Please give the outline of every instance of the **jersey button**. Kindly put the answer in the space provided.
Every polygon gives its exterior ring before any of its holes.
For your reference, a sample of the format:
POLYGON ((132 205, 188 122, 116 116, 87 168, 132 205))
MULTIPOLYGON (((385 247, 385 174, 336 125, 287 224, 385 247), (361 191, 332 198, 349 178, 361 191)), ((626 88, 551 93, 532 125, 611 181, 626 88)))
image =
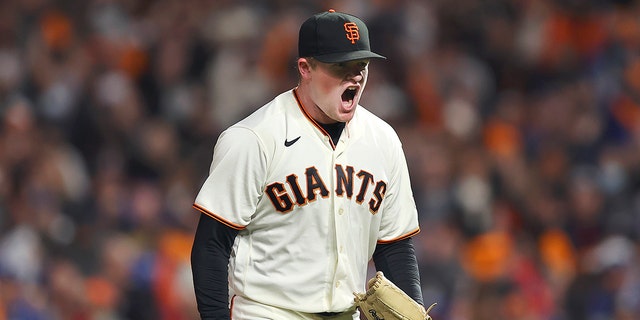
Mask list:
POLYGON ((340 288, 340 281, 337 281, 335 285, 337 289, 339 286, 340 288))
POLYGON ((342 215, 344 213, 344 209, 342 208, 341 207, 338 211, 339 215, 342 215))

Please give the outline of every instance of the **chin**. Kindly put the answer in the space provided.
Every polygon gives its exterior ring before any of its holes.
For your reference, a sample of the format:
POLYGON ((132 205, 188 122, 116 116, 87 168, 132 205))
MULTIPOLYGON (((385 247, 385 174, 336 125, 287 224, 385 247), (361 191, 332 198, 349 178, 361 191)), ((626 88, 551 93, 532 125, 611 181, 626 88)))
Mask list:
POLYGON ((350 112, 352 113, 345 114, 341 114, 340 117, 340 122, 346 122, 350 121, 353 117, 354 116, 354 112, 350 112))

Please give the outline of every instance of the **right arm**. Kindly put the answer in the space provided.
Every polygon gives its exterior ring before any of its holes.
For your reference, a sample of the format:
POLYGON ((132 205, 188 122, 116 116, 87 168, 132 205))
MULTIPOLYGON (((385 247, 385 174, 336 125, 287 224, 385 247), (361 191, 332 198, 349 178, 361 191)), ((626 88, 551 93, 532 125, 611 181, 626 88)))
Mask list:
POLYGON ((244 229, 250 222, 262 193, 262 187, 267 166, 267 158, 260 140, 252 130, 242 127, 231 127, 221 134, 215 146, 209 174, 195 200, 193 207, 202 213, 196 231, 191 256, 192 271, 197 305, 201 318, 208 320, 229 319, 229 260, 234 241, 239 231, 244 229))
POLYGON ((205 214, 201 214, 195 235, 191 256, 192 273, 198 310, 203 320, 230 320, 230 312, 228 302, 228 266, 231 250, 238 231, 223 224, 205 214))

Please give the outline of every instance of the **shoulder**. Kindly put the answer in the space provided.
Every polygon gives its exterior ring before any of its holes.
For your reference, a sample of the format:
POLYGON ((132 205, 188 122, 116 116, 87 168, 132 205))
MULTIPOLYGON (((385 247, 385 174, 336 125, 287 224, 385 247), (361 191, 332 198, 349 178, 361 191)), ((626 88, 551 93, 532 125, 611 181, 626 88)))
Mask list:
POLYGON ((293 107, 295 107, 295 99, 291 91, 287 91, 277 96, 272 100, 253 112, 249 115, 228 128, 226 131, 237 131, 234 129, 245 129, 254 132, 259 135, 274 133, 286 121, 287 112, 293 107))
POLYGON ((396 131, 391 125, 384 120, 362 106, 359 106, 356 117, 354 117, 355 124, 361 133, 379 141, 384 144, 391 143, 400 145, 400 140, 396 131))
POLYGON ((277 96, 272 100, 261 107, 248 116, 228 128, 219 137, 228 140, 236 140, 234 144, 243 143, 248 143, 255 139, 263 147, 267 148, 284 136, 285 124, 289 113, 296 105, 295 99, 291 91, 287 91, 277 96))
POLYGON ((245 118, 235 124, 230 128, 237 127, 246 127, 244 128, 259 130, 265 127, 269 127, 273 128, 278 122, 284 122, 287 110, 296 105, 295 99, 291 90, 289 90, 276 96, 275 98, 261 107, 245 118))

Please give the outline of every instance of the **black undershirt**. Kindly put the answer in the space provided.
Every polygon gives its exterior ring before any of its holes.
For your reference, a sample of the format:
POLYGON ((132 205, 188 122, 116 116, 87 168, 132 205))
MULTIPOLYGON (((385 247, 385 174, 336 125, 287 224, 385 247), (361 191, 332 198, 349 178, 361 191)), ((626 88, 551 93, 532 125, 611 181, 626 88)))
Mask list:
POLYGON ((205 214, 201 214, 197 228, 191 253, 192 273, 198 310, 202 320, 230 320, 230 311, 228 307, 228 264, 232 246, 239 231, 226 226, 205 214))
POLYGON ((333 142, 334 146, 337 145, 338 142, 342 132, 345 126, 345 122, 335 122, 337 123, 325 124, 320 123, 319 125, 330 135, 330 136, 333 142))
POLYGON ((373 260, 377 271, 382 271, 386 278, 387 278, 406 293, 410 297, 420 304, 424 306, 420 282, 419 270, 412 238, 408 238, 401 240, 384 244, 377 244, 376 248, 373 255, 373 260))

